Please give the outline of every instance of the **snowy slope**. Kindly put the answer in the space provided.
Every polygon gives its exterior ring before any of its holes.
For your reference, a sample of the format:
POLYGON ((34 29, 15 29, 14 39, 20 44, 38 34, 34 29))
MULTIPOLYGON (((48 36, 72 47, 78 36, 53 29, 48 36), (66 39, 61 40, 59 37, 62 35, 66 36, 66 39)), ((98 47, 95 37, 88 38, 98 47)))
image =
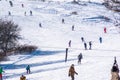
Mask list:
POLYGON ((43 2, 31 0, 15 0, 13 1, 14 7, 10 7, 9 2, 7 1, 2 0, 0 5, 0 16, 2 19, 11 20, 13 21, 21 27, 21 32, 20 34, 22 35, 23 39, 18 42, 21 44, 29 44, 38 46, 38 50, 34 52, 30 55, 24 55, 10 56, 10 61, 2 62, 0 65, 4 68, 5 72, 3 75, 4 80, 19 80, 19 78, 23 73, 27 78, 29 80, 70 80, 70 77, 68 77, 68 70, 71 64, 75 64, 75 68, 78 73, 78 76, 75 76, 76 80, 110 80, 111 75, 110 72, 111 66, 112 68, 113 60, 114 56, 117 56, 118 64, 119 66, 120 60, 120 43, 119 45, 120 38, 119 29, 115 28, 113 24, 113 16, 115 13, 106 9, 104 6, 99 3, 94 2, 90 3, 86 2, 81 2, 80 5, 74 4, 73 4, 69 1, 60 2, 58 1, 53 1, 43 2), (92 50, 84 50, 84 46, 82 42, 81 41, 81 37, 84 37, 86 42, 92 41, 93 45, 92 46, 92 50), (69 46, 68 45, 69 40, 73 41, 72 42, 72 46, 69 50, 68 56, 68 60, 66 63, 64 62, 65 54, 65 48, 69 46), (83 54, 83 58, 81 66, 77 64, 77 57, 80 52, 84 53, 83 54), (31 74, 26 74, 26 72, 25 67, 29 64, 31 67, 31 74), (105 16, 110 18, 111 20, 110 21, 106 21, 100 16, 105 16), (101 45, 99 42, 99 36, 103 37, 103 42, 101 45), (104 27, 107 27, 107 32, 106 34, 102 31, 104 27), (29 10, 33 10, 33 16, 30 16, 29 10), (60 23, 63 17, 65 20, 65 24, 60 23), (75 31, 71 30, 72 25, 75 25, 75 31), (71 13, 76 11, 79 15, 75 15, 71 14, 71 13), (11 11, 12 16, 8 16, 8 11, 11 11), (41 22, 43 27, 41 29, 39 26, 40 21, 41 22), (24 8, 21 7, 22 2, 24 4, 24 8), (26 10, 26 16, 23 15, 26 10))

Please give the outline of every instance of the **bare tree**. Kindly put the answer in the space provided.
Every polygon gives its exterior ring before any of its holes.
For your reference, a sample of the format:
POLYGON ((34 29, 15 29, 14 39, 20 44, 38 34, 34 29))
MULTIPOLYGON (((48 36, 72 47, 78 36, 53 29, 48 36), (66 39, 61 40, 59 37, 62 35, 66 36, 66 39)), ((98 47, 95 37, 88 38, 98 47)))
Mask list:
POLYGON ((19 36, 20 27, 19 29, 18 25, 15 24, 11 21, 6 21, 0 20, 0 51, 4 53, 5 56, 8 50, 9 52, 9 50, 14 48, 17 44, 18 39, 20 39, 20 34, 19 36))

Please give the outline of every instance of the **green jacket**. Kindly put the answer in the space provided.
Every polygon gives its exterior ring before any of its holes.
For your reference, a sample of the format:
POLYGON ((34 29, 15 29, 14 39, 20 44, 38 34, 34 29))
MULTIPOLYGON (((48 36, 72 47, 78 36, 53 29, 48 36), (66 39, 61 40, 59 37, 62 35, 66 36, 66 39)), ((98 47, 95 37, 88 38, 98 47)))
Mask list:
POLYGON ((0 73, 1 75, 3 71, 4 72, 1 66, 0 69, 0 73))

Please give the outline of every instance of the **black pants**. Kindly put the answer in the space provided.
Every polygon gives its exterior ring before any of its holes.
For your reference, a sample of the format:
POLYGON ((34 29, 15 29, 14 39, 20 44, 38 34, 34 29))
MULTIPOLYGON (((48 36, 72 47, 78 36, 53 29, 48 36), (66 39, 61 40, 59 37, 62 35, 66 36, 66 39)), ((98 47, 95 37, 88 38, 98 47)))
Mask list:
POLYGON ((74 80, 74 76, 71 76, 71 79, 74 80))
POLYGON ((30 70, 27 70, 27 74, 30 74, 30 70))

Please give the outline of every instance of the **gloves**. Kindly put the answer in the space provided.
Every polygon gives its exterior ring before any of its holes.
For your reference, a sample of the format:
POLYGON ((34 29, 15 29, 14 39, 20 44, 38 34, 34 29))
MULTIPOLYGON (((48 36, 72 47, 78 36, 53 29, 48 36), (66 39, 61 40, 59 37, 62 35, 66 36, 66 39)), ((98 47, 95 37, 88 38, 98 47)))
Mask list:
POLYGON ((70 76, 70 74, 67 75, 70 76))
POLYGON ((78 73, 75 74, 78 75, 78 73))

